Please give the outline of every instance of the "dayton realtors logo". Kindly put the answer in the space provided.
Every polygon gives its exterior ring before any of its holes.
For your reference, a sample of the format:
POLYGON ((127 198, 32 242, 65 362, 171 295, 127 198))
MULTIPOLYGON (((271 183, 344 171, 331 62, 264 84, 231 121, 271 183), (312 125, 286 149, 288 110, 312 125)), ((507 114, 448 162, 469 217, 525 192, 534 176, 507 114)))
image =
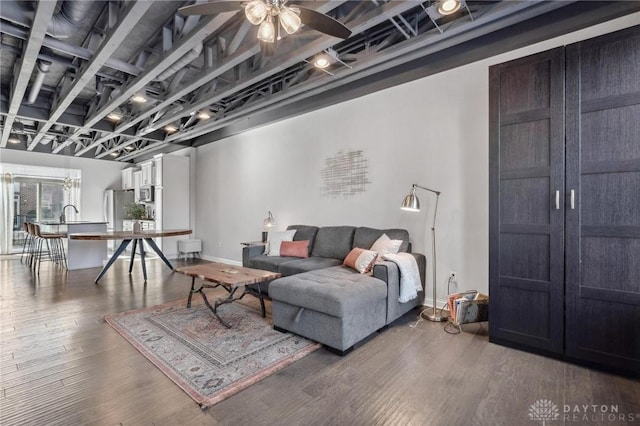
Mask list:
POLYGON ((545 426, 547 421, 554 421, 558 419, 560 415, 557 405, 550 400, 542 399, 537 401, 529 407, 529 412, 528 414, 531 420, 542 421, 542 425, 545 426))
POLYGON ((593 422, 598 424, 619 422, 623 423, 640 422, 640 413, 621 413, 618 404, 607 405, 605 404, 600 405, 596 404, 565 404, 560 408, 552 400, 540 399, 529 406, 528 415, 531 421, 541 421, 543 426, 546 426, 550 422, 561 419, 561 409, 563 422, 574 422, 577 424, 584 424, 589 422, 593 422))

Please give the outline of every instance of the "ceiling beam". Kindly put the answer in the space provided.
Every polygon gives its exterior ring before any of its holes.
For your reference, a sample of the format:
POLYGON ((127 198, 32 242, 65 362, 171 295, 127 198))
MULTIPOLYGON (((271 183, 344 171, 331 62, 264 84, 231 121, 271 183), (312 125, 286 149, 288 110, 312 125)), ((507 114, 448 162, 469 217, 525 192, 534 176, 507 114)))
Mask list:
MULTIPOLYGON (((253 45, 240 50, 228 58, 218 67, 204 72, 204 74, 191 83, 172 94, 162 102, 153 108, 140 114, 130 121, 115 128, 115 132, 122 132, 138 123, 170 106, 174 102, 224 73, 258 53, 260 49, 259 45, 253 45)), ((118 135, 115 133, 99 139, 93 144, 84 149, 85 152, 98 145, 118 135)), ((79 155, 84 153, 80 150, 79 155)))
POLYGON ((258 111, 266 111, 300 101, 323 91, 338 87, 402 64, 455 46, 473 39, 566 6, 571 2, 549 2, 539 0, 535 2, 523 2, 503 3, 472 21, 461 22, 456 21, 442 34, 438 32, 426 33, 397 45, 394 49, 387 49, 375 55, 366 56, 351 67, 335 73, 329 83, 324 76, 300 84, 291 89, 279 93, 214 122, 204 122, 187 133, 175 134, 167 138, 166 142, 189 139, 217 130, 232 121, 258 111))
POLYGON ((191 50, 199 43, 213 32, 218 29, 234 16, 236 12, 227 12, 213 16, 202 17, 201 22, 196 28, 184 37, 170 50, 164 53, 157 63, 151 68, 143 72, 136 78, 114 98, 101 107, 93 116, 87 119, 82 127, 78 129, 69 139, 53 151, 53 153, 59 152, 79 137, 81 133, 88 131, 90 127, 102 119, 114 109, 129 100, 131 96, 142 89, 162 72, 191 50))
MULTIPOLYGON (((114 131, 121 132, 149 117, 169 107, 175 102, 187 94, 192 92, 208 83, 252 57, 260 52, 260 47, 259 43, 255 42, 236 52, 235 42, 233 40, 227 50, 231 52, 220 65, 214 68, 204 71, 201 76, 189 84, 181 88, 176 92, 172 93, 162 102, 151 109, 140 114, 131 120, 118 126, 114 131)), ((76 154, 81 155, 100 144, 105 142, 117 136, 117 132, 99 139, 76 154)), ((317 10, 323 13, 327 12, 345 2, 345 0, 326 2, 320 5, 317 10)), ((251 28, 250 22, 245 20, 240 26, 239 32, 245 34, 244 27, 248 32, 247 22, 251 28)), ((183 116, 190 114, 193 110, 188 110, 183 116)), ((171 122, 164 123, 156 126, 161 127, 171 122)), ((243 39, 236 34, 239 40, 243 39)))
POLYGON ((5 148, 14 122, 24 96, 46 33, 47 26, 55 10, 57 2, 53 1, 38 1, 31 29, 22 57, 19 63, 19 69, 15 70, 15 79, 11 94, 11 98, 8 112, 4 122, 2 134, 0 141, 0 148, 5 148))
MULTIPOLYGON (((284 50, 281 54, 273 56, 270 60, 269 65, 261 68, 257 71, 238 81, 211 97, 207 97, 188 106, 184 111, 169 116, 154 124, 159 127, 178 120, 187 115, 192 111, 208 107, 208 106, 263 80, 320 52, 336 43, 336 38, 331 36, 323 35, 293 51, 284 50)), ((402 13, 415 7, 415 3, 410 1, 404 2, 389 2, 367 13, 360 15, 352 22, 346 23, 353 34, 358 34, 381 23, 386 21, 391 17, 402 13)), ((173 135, 167 140, 175 140, 177 136, 173 135)))
MULTIPOLYGON (((323 91, 317 90, 313 96, 305 98, 305 102, 297 102, 275 108, 257 111, 248 118, 238 119, 217 130, 190 141, 190 147, 199 147, 259 127, 353 99, 478 61, 591 26, 631 13, 640 11, 640 5, 629 2, 618 2, 606 4, 591 2, 586 8, 583 2, 578 1, 551 13, 542 14, 527 20, 487 34, 472 38, 468 41, 428 55, 423 55, 412 61, 400 64, 379 73, 355 80, 346 85, 323 87, 323 91)), ((182 148, 184 144, 176 145, 176 149, 182 148)))
MULTIPOLYGON (((75 46, 49 36, 45 36, 42 45, 60 53, 85 60, 90 60, 93 54, 91 51, 80 46, 75 46)), ((136 66, 115 58, 111 58, 105 62, 105 66, 131 75, 138 75, 142 70, 136 66)), ((0 33, 5 34, 24 40, 28 40, 28 32, 21 27, 2 21, 0 21, 0 33)), ((6 4, 12 3, 3 1, 0 10, 4 8, 6 4)), ((44 0, 55 4, 55 1, 44 0)), ((30 27, 30 23, 24 26, 30 27)), ((48 25, 48 21, 45 26, 48 25)))
POLYGON ((104 64, 119 47, 121 43, 125 40, 128 34, 135 28, 135 24, 144 16, 146 12, 151 6, 153 2, 145 1, 130 2, 127 8, 122 13, 116 25, 111 29, 111 33, 102 43, 91 59, 73 81, 66 91, 60 94, 57 102, 53 107, 48 120, 42 127, 27 148, 29 150, 33 150, 47 132, 57 121, 89 82, 93 80, 100 69, 104 64))

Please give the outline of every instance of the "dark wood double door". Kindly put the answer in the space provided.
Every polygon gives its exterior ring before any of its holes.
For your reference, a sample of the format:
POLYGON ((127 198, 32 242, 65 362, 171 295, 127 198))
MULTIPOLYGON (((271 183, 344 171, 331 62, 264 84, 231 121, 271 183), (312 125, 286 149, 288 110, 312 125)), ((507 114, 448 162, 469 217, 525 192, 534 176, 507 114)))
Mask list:
POLYGON ((565 357, 638 374, 640 370, 640 26, 491 67, 490 74, 490 339, 494 342, 565 357))

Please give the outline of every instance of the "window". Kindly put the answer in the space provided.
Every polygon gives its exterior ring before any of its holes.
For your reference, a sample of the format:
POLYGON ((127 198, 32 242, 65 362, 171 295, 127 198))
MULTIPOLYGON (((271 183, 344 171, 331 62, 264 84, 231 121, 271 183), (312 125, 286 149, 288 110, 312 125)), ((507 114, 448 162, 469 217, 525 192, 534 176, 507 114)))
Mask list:
POLYGON ((18 204, 14 209, 17 224, 20 228, 22 223, 26 221, 37 222, 57 220, 61 213, 65 202, 64 185, 63 180, 51 179, 27 178, 16 177, 14 180, 14 199, 18 204))
MULTIPOLYGON (((0 187, 0 248, 0 254, 4 254, 22 250, 24 242, 24 232, 22 228, 24 222, 42 222, 59 221, 63 206, 67 204, 80 206, 81 171, 75 169, 46 167, 16 164, 0 163, 0 176, 2 180, 0 187)), ((68 218, 76 219, 74 212, 68 212, 68 218)))

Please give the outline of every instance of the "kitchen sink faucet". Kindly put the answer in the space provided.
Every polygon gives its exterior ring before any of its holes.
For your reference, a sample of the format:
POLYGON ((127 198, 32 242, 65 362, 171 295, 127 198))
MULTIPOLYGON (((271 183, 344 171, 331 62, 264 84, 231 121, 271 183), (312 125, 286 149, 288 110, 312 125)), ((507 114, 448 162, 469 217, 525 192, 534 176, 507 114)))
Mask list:
POLYGON ((70 206, 71 208, 72 206, 76 214, 80 213, 79 212, 77 208, 72 204, 67 204, 62 208, 62 212, 59 219, 60 219, 60 223, 62 224, 66 223, 65 209, 70 206))

